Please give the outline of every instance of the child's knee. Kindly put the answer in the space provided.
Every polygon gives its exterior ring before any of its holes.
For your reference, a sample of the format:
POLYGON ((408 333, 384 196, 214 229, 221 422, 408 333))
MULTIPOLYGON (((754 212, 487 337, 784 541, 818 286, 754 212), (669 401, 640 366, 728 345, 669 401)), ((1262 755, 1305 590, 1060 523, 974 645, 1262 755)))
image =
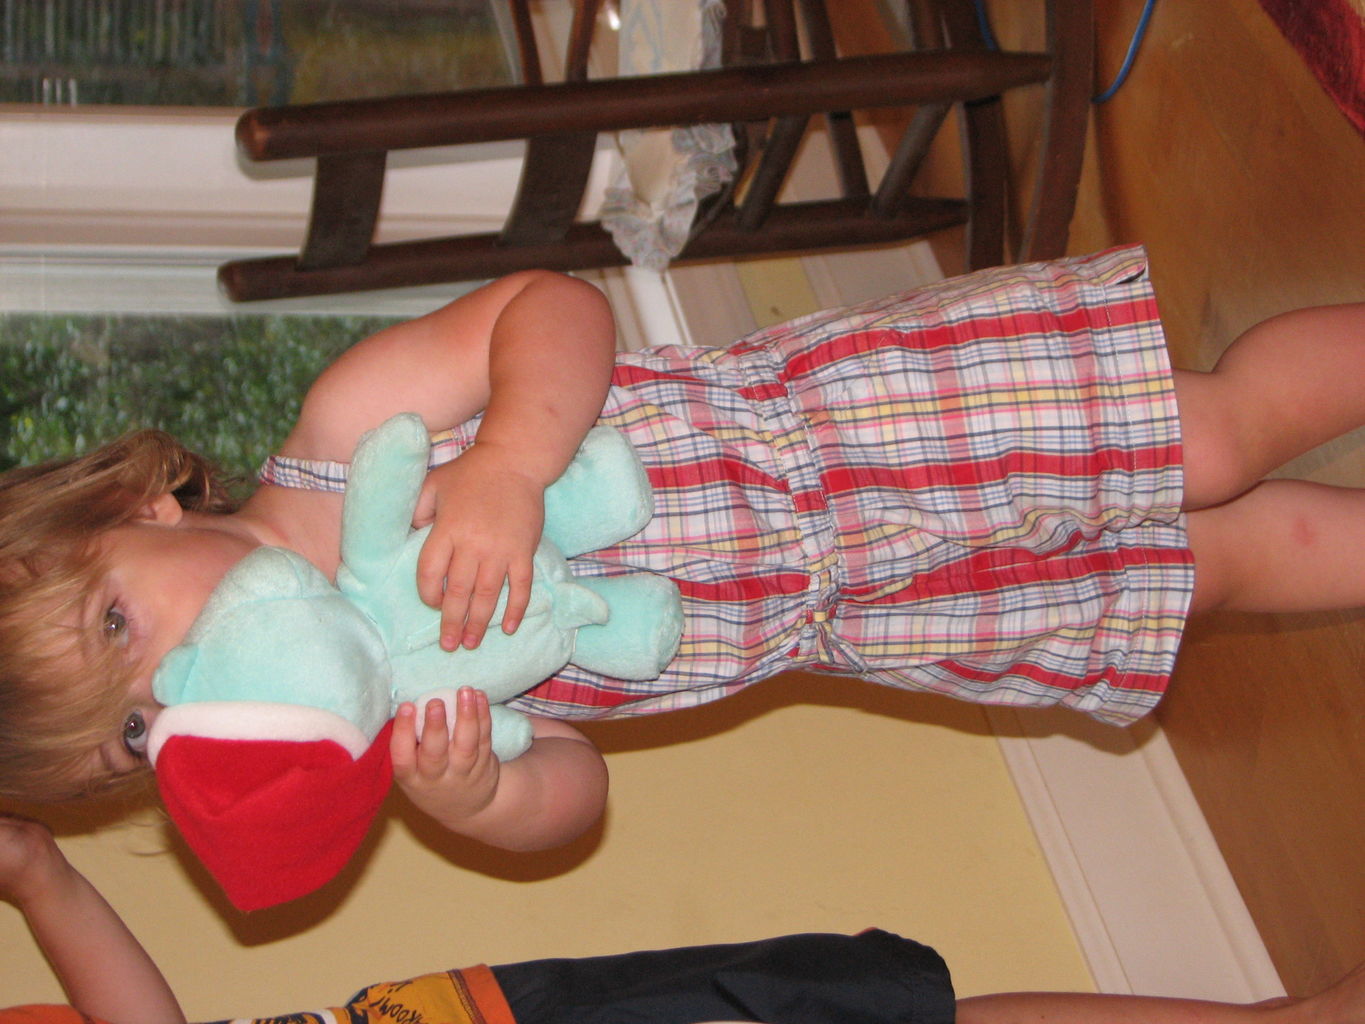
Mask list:
POLYGON ((1176 390, 1181 427, 1185 485, 1184 508, 1197 509, 1227 501, 1253 485, 1265 471, 1256 441, 1254 427, 1246 422, 1241 408, 1227 400, 1223 383, 1211 374, 1177 371, 1176 390))
POLYGON ((1255 448, 1229 424, 1225 423, 1218 429, 1188 434, 1182 443, 1184 474, 1183 507, 1188 510, 1198 510, 1223 503, 1243 493, 1260 479, 1263 469, 1260 461, 1250 457, 1255 448))
POLYGON ((1241 563, 1236 556, 1236 543, 1228 543, 1227 531, 1220 528, 1220 517, 1217 509, 1192 512, 1187 518, 1189 544, 1194 560, 1194 588, 1191 604, 1191 612, 1197 613, 1217 610, 1231 605, 1239 587, 1239 567, 1241 563))

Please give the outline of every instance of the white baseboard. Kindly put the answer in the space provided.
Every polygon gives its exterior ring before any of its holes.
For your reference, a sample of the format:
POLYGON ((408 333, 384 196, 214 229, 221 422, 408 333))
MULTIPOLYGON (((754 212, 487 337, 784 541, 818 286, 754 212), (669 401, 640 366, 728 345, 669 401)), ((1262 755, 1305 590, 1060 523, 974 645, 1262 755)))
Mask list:
POLYGON ((1100 991, 1190 997, 1247 1003, 1285 994, 1281 983, 1206 822, 1163 734, 1155 725, 1133 732, 1102 725, 1071 712, 1041 713, 988 708, 988 717, 1100 991))

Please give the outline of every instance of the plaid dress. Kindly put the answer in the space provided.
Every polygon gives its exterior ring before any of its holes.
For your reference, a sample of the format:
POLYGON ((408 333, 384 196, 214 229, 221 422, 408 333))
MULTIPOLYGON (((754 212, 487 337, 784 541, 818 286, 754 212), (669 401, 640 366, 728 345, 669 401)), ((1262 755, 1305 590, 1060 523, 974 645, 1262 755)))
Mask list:
MULTIPOLYGON (((826 671, 981 703, 1070 706, 1108 721, 1127 723, 1154 707, 1167 685, 1192 592, 1193 568, 1183 520, 1180 433, 1163 334, 1140 248, 1126 248, 1084 258, 988 270, 846 309, 825 311, 755 333, 724 349, 663 348, 620 354, 601 421, 632 440, 654 486, 656 513, 645 529, 624 543, 574 559, 575 572, 594 576, 648 568, 678 582, 686 619, 680 653, 658 679, 641 682, 603 678, 571 665, 509 704, 528 713, 560 718, 598 718, 672 710, 718 699, 786 668, 826 671)), ((275 459, 262 471, 265 482, 333 488, 345 467, 275 459)), ((434 438, 433 464, 452 458, 472 442, 478 419, 434 438)))

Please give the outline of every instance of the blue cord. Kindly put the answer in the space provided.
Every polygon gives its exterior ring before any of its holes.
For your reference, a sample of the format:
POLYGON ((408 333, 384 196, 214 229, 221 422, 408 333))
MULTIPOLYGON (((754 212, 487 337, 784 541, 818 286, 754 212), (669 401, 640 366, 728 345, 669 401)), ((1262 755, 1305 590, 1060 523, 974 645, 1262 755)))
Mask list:
MULTIPOLYGON (((1106 102, 1114 96, 1125 82, 1134 64, 1138 50, 1145 35, 1155 4, 1155 0, 1145 0, 1145 4, 1133 33, 1129 46, 1119 71, 1110 86, 1092 98, 1092 102, 1097 104, 1106 102)), ((992 29, 986 5, 986 0, 975 0, 975 8, 983 40, 988 49, 995 50, 999 48, 992 29)))
POLYGON ((988 50, 996 51, 1000 48, 994 35, 986 5, 986 0, 975 0, 975 5, 979 28, 983 41, 988 50))
POLYGON ((1109 87, 1093 98, 1093 102, 1097 104, 1106 102, 1114 96, 1124 83, 1133 67, 1138 50, 1145 35, 1155 4, 1155 0, 1146 0, 1142 13, 1136 26, 1123 62, 1113 82, 1109 87))

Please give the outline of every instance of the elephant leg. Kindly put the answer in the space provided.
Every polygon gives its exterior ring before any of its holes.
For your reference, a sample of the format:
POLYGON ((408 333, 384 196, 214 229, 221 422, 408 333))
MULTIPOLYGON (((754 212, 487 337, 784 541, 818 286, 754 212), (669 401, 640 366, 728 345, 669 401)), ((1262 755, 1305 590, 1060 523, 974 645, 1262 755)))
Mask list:
POLYGON ((575 582, 593 591, 606 600, 611 612, 606 623, 582 626, 577 632, 572 662, 591 672, 623 679, 649 679, 657 677, 677 652, 682 630, 682 609, 677 587, 667 578, 646 573, 623 576, 601 578, 575 577, 575 582))

